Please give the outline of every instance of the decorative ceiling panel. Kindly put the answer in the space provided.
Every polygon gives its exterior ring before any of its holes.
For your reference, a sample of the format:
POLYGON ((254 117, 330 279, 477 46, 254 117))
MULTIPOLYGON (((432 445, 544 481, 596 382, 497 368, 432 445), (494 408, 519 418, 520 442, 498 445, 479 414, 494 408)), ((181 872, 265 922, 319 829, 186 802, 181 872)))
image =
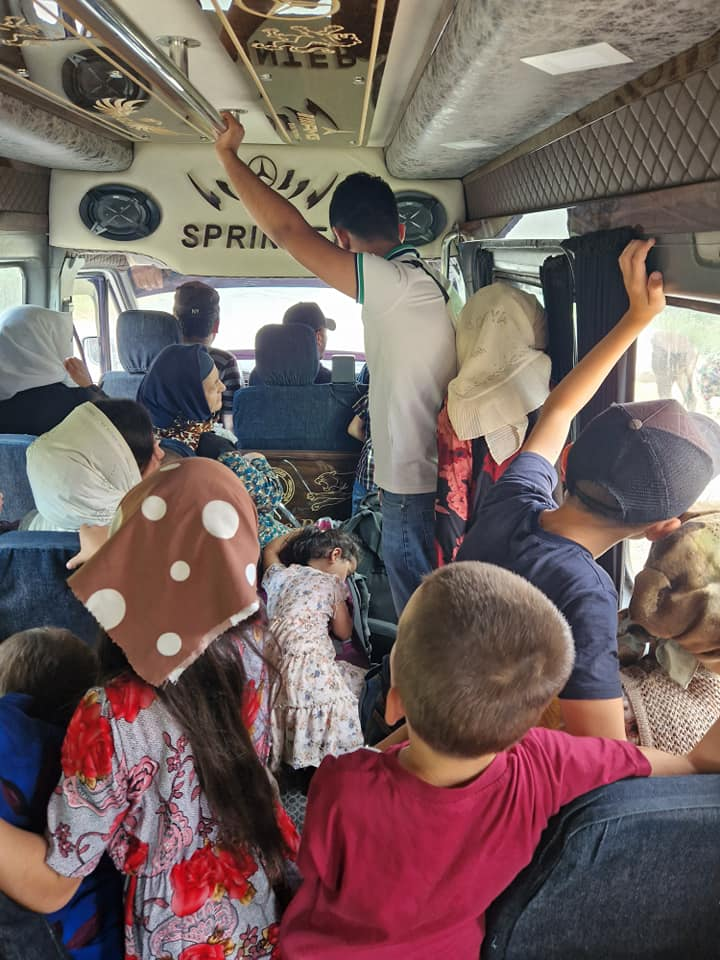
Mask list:
POLYGON ((669 187, 720 179, 720 62, 625 106, 541 148, 489 170, 485 175, 481 170, 466 179, 466 193, 469 217, 475 219, 563 206, 584 200, 638 193, 669 187))
POLYGON ((262 97, 268 118, 287 142, 309 145, 324 143, 338 146, 361 145, 367 142, 390 45, 399 0, 311 0, 288 2, 280 0, 236 0, 226 12, 220 0, 210 0, 214 9, 206 15, 214 18, 227 54, 247 71, 262 97))
POLYGON ((167 138, 197 140, 201 134, 176 112, 166 107, 153 93, 152 85, 126 63, 106 44, 92 35, 79 19, 63 12, 62 3, 45 0, 0 0, 0 78, 16 83, 21 80, 30 94, 44 98, 50 107, 55 105, 66 114, 68 110, 82 121, 118 139, 137 141, 167 138))
POLYGON ((389 171, 396 177, 459 177, 505 153, 511 148, 682 51, 710 37, 717 29, 717 5, 709 0, 675 0, 670 11, 653 0, 636 0, 632 5, 623 0, 489 0, 458 0, 452 17, 431 58, 385 155, 389 171), (520 61, 524 58, 592 44, 605 41, 633 60, 628 63, 552 77, 520 61))

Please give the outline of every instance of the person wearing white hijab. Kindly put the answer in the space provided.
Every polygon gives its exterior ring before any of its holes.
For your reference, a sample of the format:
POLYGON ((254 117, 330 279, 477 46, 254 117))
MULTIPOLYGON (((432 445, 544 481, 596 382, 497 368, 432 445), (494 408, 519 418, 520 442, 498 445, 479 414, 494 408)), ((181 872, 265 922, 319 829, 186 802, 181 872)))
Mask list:
POLYGON ((71 314, 23 304, 0 313, 0 433, 20 433, 39 435, 56 426, 77 405, 105 396, 93 383, 82 362, 73 357, 73 326, 71 314))
POLYGON ((164 455, 154 440, 149 416, 140 405, 128 400, 106 400, 101 403, 108 411, 109 416, 96 404, 86 403, 74 409, 62 423, 36 440, 27 450, 27 474, 37 509, 24 516, 20 524, 21 530, 79 532, 83 527, 108 529, 121 499, 146 476, 158 467, 164 455), (113 422, 111 416, 120 424, 128 439, 113 422))
POLYGON ((536 298, 507 283, 498 282, 481 289, 470 299, 461 312, 456 326, 456 344, 459 374, 448 385, 448 416, 460 441, 484 437, 494 461, 500 465, 521 448, 528 426, 527 415, 542 406, 549 393, 551 361, 545 350, 547 339, 544 312, 536 298))
POLYGON ((546 344, 546 328, 543 310, 536 298, 506 283, 499 282, 478 290, 465 306, 456 321, 457 376, 449 383, 447 399, 438 417, 438 486, 435 532, 438 565, 442 566, 454 559, 463 541, 469 521, 494 481, 498 479, 511 458, 519 451, 531 422, 548 395, 551 361, 543 351, 546 344))

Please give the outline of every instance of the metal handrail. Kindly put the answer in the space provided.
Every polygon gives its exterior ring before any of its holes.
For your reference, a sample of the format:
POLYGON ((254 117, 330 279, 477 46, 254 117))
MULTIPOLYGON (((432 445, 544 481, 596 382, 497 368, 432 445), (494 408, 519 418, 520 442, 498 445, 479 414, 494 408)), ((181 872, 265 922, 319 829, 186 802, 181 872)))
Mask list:
POLYGON ((218 110, 190 84, 187 78, 136 24, 110 0, 60 0, 60 6, 69 14, 85 25, 94 37, 109 45, 117 55, 121 57, 145 80, 151 84, 154 94, 175 112, 179 113, 186 121, 211 139, 225 126, 218 110))

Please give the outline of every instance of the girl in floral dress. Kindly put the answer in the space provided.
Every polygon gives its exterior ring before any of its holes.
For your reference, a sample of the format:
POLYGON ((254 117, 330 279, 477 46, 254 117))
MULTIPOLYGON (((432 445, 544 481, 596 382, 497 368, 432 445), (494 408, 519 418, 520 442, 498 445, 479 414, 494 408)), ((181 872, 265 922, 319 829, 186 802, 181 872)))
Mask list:
POLYGON ((164 467, 124 497, 111 538, 68 582, 117 646, 104 639, 105 659, 113 679, 87 693, 70 722, 62 753, 63 775, 47 810, 49 839, 28 845, 28 835, 0 822, 0 888, 25 906, 46 911, 72 895, 82 877, 92 873, 105 850, 125 877, 126 960, 212 960, 278 958, 278 919, 292 879, 296 832, 279 804, 265 765, 269 752, 270 675, 262 654, 267 637, 257 621, 256 567, 259 553, 255 512, 247 492, 229 470, 211 460, 193 459, 164 467))
POLYGON ((352 636, 352 620, 347 603, 348 592, 345 578, 357 568, 358 543, 352 535, 337 529, 323 530, 310 526, 273 541, 265 550, 263 556, 266 569, 263 581, 272 631, 280 651, 278 666, 282 680, 272 712, 273 742, 276 756, 295 769, 318 767, 324 756, 345 753, 364 745, 359 716, 358 697, 363 685, 365 669, 337 659, 330 632, 341 642, 352 636))

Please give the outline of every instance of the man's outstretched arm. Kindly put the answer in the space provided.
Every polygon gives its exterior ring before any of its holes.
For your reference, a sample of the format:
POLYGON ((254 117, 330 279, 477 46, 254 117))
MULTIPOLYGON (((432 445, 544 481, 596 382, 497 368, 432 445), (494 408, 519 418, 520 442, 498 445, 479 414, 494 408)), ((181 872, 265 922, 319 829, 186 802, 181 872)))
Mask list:
POLYGON ((341 249, 314 230, 292 204, 260 180, 236 154, 244 138, 244 129, 230 114, 222 114, 228 128, 216 140, 216 151, 236 192, 253 220, 272 241, 291 255, 295 260, 329 285, 355 299, 357 295, 355 255, 341 249))

